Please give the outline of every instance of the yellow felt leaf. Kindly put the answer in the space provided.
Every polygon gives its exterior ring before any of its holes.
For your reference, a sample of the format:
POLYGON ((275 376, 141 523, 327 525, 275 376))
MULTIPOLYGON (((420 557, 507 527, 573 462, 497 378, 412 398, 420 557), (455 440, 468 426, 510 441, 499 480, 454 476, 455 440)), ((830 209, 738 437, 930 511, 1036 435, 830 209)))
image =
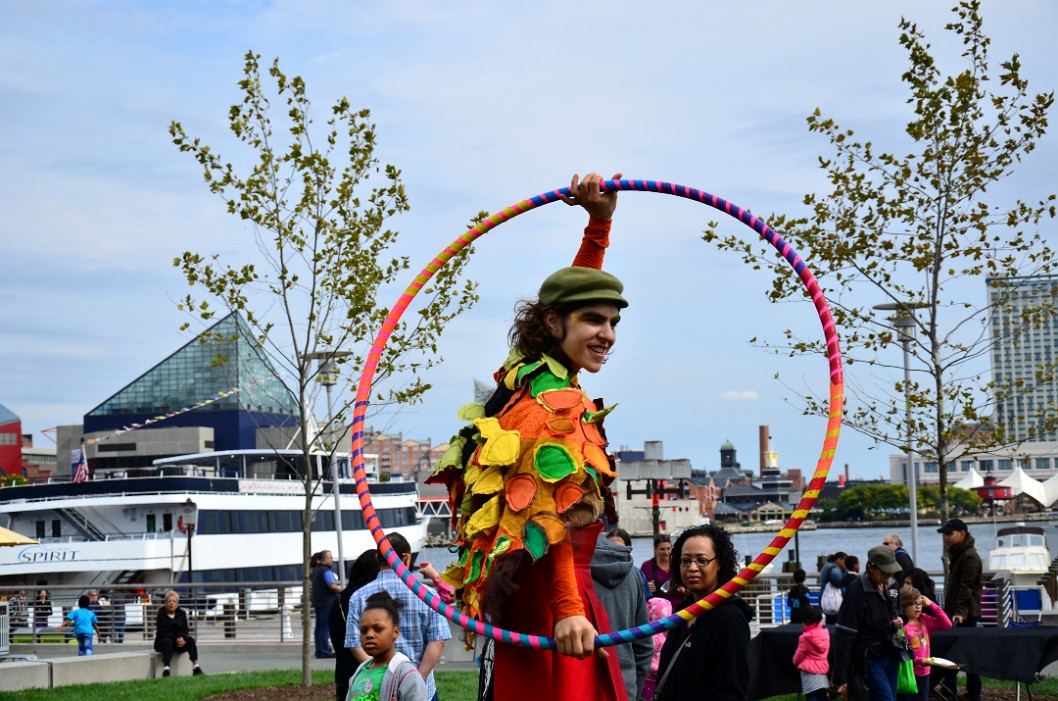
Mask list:
POLYGON ((466 405, 461 408, 458 413, 459 419, 463 421, 471 421, 485 417, 485 408, 483 404, 475 402, 466 405))
POLYGON ((501 490, 504 486, 503 471, 498 467, 492 467, 482 472, 479 478, 474 482, 472 490, 476 494, 493 494, 501 490))
POLYGON ((473 538, 476 534, 494 527, 499 522, 500 512, 500 501, 498 496, 491 499, 481 506, 471 517, 468 521, 465 527, 465 538, 473 538))
POLYGON ((483 466, 496 465, 503 466, 513 464, 516 460, 520 452, 520 434, 514 430, 506 430, 502 428, 498 420, 493 418, 475 420, 475 424, 485 442, 479 450, 477 462, 483 466))

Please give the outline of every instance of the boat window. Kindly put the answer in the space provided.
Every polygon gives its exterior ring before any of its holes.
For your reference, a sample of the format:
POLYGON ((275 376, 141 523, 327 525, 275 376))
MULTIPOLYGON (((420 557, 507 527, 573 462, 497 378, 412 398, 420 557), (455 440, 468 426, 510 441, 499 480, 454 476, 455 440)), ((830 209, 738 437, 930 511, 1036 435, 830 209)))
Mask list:
POLYGON ((173 519, 171 513, 164 513, 163 516, 163 532, 169 532, 173 530, 173 519))
POLYGON ((145 519, 146 517, 146 533, 154 533, 156 530, 156 515, 152 513, 147 513, 145 519))
POLYGON ((316 514, 312 524, 312 531, 334 531, 334 518, 333 511, 319 511, 316 514))
POLYGON ((45 522, 42 520, 38 520, 35 525, 36 536, 37 540, 45 538, 45 532, 46 534, 45 526, 45 522))
POLYGON ((1029 554, 1030 565, 1032 569, 1043 571, 1048 567, 1045 557, 1041 554, 1037 553, 1029 554))
POLYGON ((356 530, 365 528, 365 524, 362 512, 358 511, 343 511, 342 520, 343 530, 356 530))
POLYGON ((51 522, 51 527, 52 537, 57 538, 61 537, 61 521, 58 519, 53 519, 51 522))
POLYGON ((1000 570, 1005 569, 1004 562, 1004 556, 1000 554, 995 554, 990 556, 989 568, 993 570, 1000 570))
POLYGON ((1026 563, 1026 559, 1024 553, 1011 553, 1009 556, 1009 566, 1012 568, 1021 568, 1025 567, 1026 563))

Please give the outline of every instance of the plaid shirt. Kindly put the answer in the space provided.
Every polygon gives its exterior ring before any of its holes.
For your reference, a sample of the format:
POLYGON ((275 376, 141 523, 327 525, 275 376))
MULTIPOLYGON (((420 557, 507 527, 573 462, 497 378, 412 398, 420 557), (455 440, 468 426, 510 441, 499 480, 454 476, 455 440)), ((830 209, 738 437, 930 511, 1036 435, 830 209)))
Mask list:
MULTIPOLYGON (((345 648, 360 647, 359 619, 368 597, 383 590, 404 604, 400 614, 400 633, 395 644, 395 649, 404 654, 417 666, 420 662, 428 642, 451 639, 451 630, 446 619, 422 602, 400 579, 391 568, 383 569, 375 580, 356 591, 349 599, 345 648)), ((432 699, 437 689, 432 671, 425 680, 427 699, 432 699)))

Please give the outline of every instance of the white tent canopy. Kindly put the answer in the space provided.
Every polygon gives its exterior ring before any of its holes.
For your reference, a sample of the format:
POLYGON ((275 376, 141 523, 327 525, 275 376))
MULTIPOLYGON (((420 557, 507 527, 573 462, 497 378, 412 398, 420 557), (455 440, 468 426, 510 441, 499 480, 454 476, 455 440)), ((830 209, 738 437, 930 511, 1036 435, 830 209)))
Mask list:
POLYGON ((972 467, 970 472, 963 477, 952 486, 963 489, 972 489, 978 487, 984 486, 984 480, 982 476, 975 467, 972 467))
POLYGON ((1058 501, 1058 473, 1050 478, 1043 482, 1043 485, 1047 499, 1046 505, 1052 504, 1056 501, 1058 501))
POLYGON ((1050 505, 1053 501, 1048 500, 1048 494, 1043 484, 1030 476, 1019 466, 1011 476, 999 482, 999 486, 1004 486, 1011 487, 1014 496, 1024 493, 1028 495, 1045 507, 1050 505))

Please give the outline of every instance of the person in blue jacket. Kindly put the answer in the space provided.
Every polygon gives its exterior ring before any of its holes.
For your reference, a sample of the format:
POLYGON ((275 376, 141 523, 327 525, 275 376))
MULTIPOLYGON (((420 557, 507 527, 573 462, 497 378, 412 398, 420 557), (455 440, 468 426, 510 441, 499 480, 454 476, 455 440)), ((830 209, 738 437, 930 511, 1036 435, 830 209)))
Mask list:
POLYGON ((78 643, 78 656, 91 656, 93 652, 93 644, 95 636, 99 634, 98 619, 95 613, 90 610, 90 598, 86 595, 81 595, 78 601, 78 608, 72 610, 56 628, 56 632, 61 632, 62 628, 69 623, 73 626, 73 631, 78 643))

